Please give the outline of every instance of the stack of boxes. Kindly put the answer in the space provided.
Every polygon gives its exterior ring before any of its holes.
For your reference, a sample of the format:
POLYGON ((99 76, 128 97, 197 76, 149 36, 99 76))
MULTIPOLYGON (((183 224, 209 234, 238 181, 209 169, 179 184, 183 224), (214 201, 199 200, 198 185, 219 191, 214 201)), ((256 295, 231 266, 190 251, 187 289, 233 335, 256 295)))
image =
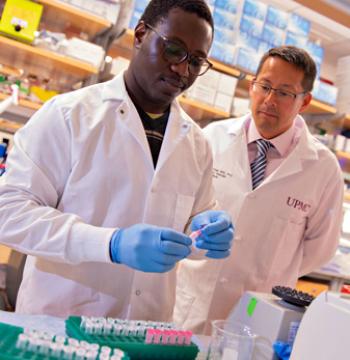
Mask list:
POLYGON ((350 114, 350 95, 349 97, 350 91, 350 56, 346 56, 339 59, 337 64, 336 79, 336 84, 339 90, 337 100, 337 107, 339 112, 343 113, 350 114))
MULTIPOLYGON (((262 55, 271 48, 283 45, 293 45, 307 50, 316 63, 318 76, 313 93, 314 98, 332 105, 336 105, 337 90, 334 86, 320 81, 319 77, 324 54, 323 47, 309 39, 311 24, 308 20, 295 13, 289 13, 277 7, 268 5, 264 2, 257 0, 208 0, 208 5, 212 8, 215 27, 214 40, 209 57, 227 64, 238 67, 250 73, 255 73, 262 55)), ((141 0, 136 2, 130 28, 134 28, 149 0, 141 0)), ((200 97, 211 103, 214 97, 212 86, 208 95, 200 97)), ((190 92, 189 96, 195 96, 196 92, 202 93, 203 89, 202 84, 198 90, 190 92)))
POLYGON ((230 114, 232 109, 232 104, 238 79, 232 76, 210 69, 203 75, 197 78, 196 82, 193 85, 185 94, 185 96, 199 101, 230 114))
POLYGON ((120 0, 91 0, 87 1, 83 0, 59 0, 64 2, 80 8, 87 11, 92 13, 97 16, 99 16, 109 21, 113 24, 115 24, 118 18, 120 10, 120 0))

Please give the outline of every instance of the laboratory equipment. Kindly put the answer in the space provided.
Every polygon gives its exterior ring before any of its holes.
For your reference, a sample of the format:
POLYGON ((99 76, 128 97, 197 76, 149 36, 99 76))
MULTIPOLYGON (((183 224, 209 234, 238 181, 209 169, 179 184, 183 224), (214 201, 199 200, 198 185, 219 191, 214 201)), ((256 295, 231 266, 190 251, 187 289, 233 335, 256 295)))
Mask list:
POLYGON ((350 311, 350 296, 345 294, 332 292, 323 292, 311 303, 302 319, 294 344, 291 355, 290 360, 304 360, 315 359, 319 360, 340 359, 349 359, 349 345, 350 311))
POLYGON ((272 289, 272 293, 279 297, 288 303, 299 306, 309 306, 314 299, 314 296, 313 296, 309 294, 289 287, 281 286, 274 286, 272 289))
MULTIPOLYGON (((291 343, 292 344, 299 324, 305 312, 306 308, 302 306, 297 306, 286 302, 273 294, 255 292, 251 291, 247 291, 242 296, 239 302, 228 317, 229 321, 233 322, 237 321, 249 327, 253 333, 257 334, 269 340, 271 345, 269 357, 265 359, 277 359, 272 350, 272 344, 278 340, 291 343)), ((266 348, 266 353, 269 351, 266 348)))
POLYGON ((223 320, 214 320, 212 323, 212 333, 210 346, 208 354, 208 360, 250 360, 255 359, 254 350, 258 336, 252 332, 250 328, 242 323, 223 320))
POLYGON ((70 336, 80 341, 86 341, 90 343, 96 343, 102 346, 116 347, 126 352, 131 359, 168 360, 176 359, 187 360, 195 359, 199 351, 198 347, 191 341, 192 333, 178 329, 172 323, 136 320, 126 320, 114 318, 88 317, 84 317, 70 316, 66 321, 66 333, 70 336))

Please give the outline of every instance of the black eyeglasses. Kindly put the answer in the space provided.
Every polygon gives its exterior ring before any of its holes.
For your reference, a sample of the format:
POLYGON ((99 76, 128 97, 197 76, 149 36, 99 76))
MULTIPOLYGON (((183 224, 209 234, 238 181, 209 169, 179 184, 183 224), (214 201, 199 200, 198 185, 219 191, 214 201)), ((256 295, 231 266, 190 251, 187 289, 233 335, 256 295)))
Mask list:
POLYGON ((262 83, 256 81, 252 81, 253 87, 253 91, 263 96, 268 96, 273 90, 278 100, 286 102, 291 102, 295 100, 299 95, 305 95, 306 93, 307 92, 295 93, 282 89, 274 88, 268 84, 262 83))
POLYGON ((162 39, 163 43, 163 58, 171 64, 179 64, 184 61, 188 61, 188 66, 189 72, 193 75, 200 76, 207 72, 213 65, 207 58, 191 54, 183 47, 179 44, 175 42, 170 40, 165 36, 160 34, 156 29, 146 23, 145 26, 147 27, 155 33, 162 39))

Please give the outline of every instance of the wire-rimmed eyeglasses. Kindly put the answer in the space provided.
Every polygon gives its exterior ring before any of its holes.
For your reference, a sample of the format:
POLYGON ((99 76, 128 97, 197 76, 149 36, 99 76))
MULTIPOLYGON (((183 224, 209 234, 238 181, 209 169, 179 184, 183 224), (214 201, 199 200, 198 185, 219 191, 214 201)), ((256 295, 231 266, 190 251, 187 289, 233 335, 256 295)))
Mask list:
POLYGON ((254 92, 261 95, 266 96, 268 96, 273 90, 275 95, 278 100, 283 101, 289 102, 293 101, 300 95, 304 95, 308 92, 305 91, 300 93, 294 93, 290 91, 278 88, 274 88, 268 84, 255 81, 252 81, 252 87, 254 92))

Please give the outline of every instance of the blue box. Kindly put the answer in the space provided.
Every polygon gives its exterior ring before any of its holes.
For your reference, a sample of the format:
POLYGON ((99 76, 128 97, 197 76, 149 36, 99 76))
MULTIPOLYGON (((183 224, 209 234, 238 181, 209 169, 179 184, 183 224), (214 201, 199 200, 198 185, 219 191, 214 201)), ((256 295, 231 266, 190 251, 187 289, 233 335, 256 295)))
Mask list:
POLYGON ((137 11, 143 13, 143 12, 147 6, 149 4, 150 0, 136 0, 134 6, 134 11, 137 11))
POLYGON ((232 65, 234 64, 235 46, 233 45, 226 44, 214 42, 211 48, 210 55, 210 57, 219 61, 232 65))
POLYGON ((245 48, 250 49, 254 51, 258 51, 260 42, 260 39, 256 37, 250 35, 246 33, 239 33, 238 37, 237 38, 237 46, 245 48))
POLYGON ((333 85, 328 84, 318 80, 316 80, 314 84, 314 88, 312 92, 314 99, 324 102, 333 106, 335 106, 337 98, 338 88, 333 85))
POLYGON ((280 29, 286 29, 287 27, 288 22, 289 18, 289 13, 279 9, 272 6, 268 6, 267 14, 265 22, 270 25, 274 26, 280 29))
POLYGON ((206 0, 206 1, 208 5, 208 6, 212 7, 215 6, 215 0, 206 0))
POLYGON ((240 32, 244 32, 248 34, 256 37, 260 37, 262 34, 263 26, 264 22, 256 18, 245 15, 242 15, 240 23, 240 32))
POLYGON ((271 44, 275 47, 281 46, 284 42, 285 38, 285 34, 284 30, 278 28, 273 26, 266 23, 264 24, 262 35, 262 40, 267 42, 271 44))
POLYGON ((291 13, 289 17, 288 26, 288 30, 296 34, 306 36, 306 37, 309 35, 311 24, 308 20, 294 13, 291 13))
POLYGON ((264 21, 267 13, 267 5, 259 1, 253 0, 245 0, 243 8, 243 14, 253 17, 260 20, 264 21))
POLYGON ((259 55, 254 51, 246 48, 238 47, 236 51, 235 61, 234 65, 238 66, 248 71, 253 74, 255 74, 258 67, 258 66, 260 59, 259 55))
POLYGON ((306 49, 315 61, 316 63, 317 61, 320 65, 322 63, 324 56, 324 51, 323 47, 322 47, 316 43, 311 41, 308 41, 306 45, 306 49))
POLYGON ((274 46, 269 43, 265 41, 260 41, 259 43, 258 52, 260 55, 261 56, 262 56, 269 50, 274 47, 274 46))
POLYGON ((229 44, 231 45, 235 43, 236 41, 236 32, 225 28, 216 27, 214 33, 214 42, 216 42, 222 44, 229 44))
POLYGON ((221 28, 225 28, 230 30, 234 30, 236 26, 237 20, 237 15, 234 13, 232 13, 216 8, 214 10, 213 16, 215 27, 215 32, 217 27, 221 28))
POLYGON ((307 37, 295 34, 288 31, 286 35, 285 42, 286 45, 292 45, 301 48, 306 48, 307 43, 308 39, 307 37))
POLYGON ((225 10, 231 13, 237 13, 239 2, 240 4, 240 0, 216 0, 215 3, 215 8, 219 8, 220 9, 225 10))
POLYGON ((143 12, 134 11, 130 20, 129 24, 129 28, 131 29, 135 29, 135 28, 139 21, 143 13, 143 12))

